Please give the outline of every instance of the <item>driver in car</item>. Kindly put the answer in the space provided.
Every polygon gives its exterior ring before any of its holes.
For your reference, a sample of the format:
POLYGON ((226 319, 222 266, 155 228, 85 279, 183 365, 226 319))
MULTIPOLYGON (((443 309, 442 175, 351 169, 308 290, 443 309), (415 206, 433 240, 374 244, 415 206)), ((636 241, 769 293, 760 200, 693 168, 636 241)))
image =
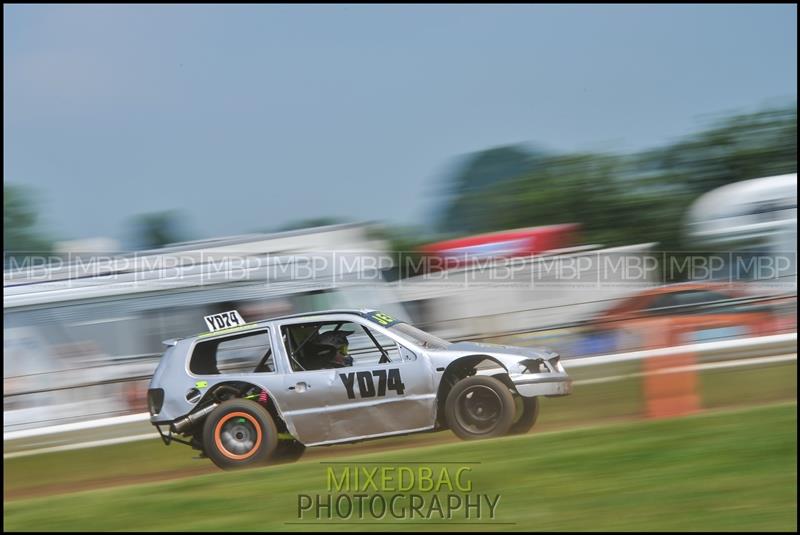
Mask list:
POLYGON ((354 331, 341 331, 330 331, 320 334, 315 341, 316 346, 320 348, 319 356, 322 362, 322 368, 339 368, 353 366, 353 358, 348 355, 349 344, 347 338, 354 331))

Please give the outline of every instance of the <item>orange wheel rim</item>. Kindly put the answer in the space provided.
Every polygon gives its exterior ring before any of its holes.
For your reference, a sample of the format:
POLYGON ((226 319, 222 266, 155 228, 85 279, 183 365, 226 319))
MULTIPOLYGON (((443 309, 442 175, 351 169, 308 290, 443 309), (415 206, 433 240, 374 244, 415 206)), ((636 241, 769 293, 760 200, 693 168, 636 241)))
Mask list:
POLYGON ((224 415, 216 425, 214 431, 214 438, 217 449, 226 457, 233 460, 243 460, 249 458, 257 452, 262 440, 262 431, 260 425, 254 416, 244 412, 238 411, 224 415), (227 423, 234 418, 242 418, 251 424, 255 432, 255 439, 251 448, 243 453, 236 453, 229 450, 225 445, 225 440, 223 440, 223 429, 227 423))

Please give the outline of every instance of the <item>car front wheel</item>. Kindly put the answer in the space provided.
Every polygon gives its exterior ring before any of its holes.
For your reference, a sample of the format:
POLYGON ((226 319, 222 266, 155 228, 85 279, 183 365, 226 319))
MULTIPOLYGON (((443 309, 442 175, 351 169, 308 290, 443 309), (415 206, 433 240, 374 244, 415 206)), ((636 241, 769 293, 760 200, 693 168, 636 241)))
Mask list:
POLYGON ((449 428, 460 438, 464 440, 498 437, 508 433, 512 425, 516 410, 513 397, 508 387, 501 381, 493 377, 476 375, 461 380, 455 384, 448 394, 445 404, 445 415, 449 428))
POLYGON ((242 399, 234 399, 222 402, 206 419, 203 429, 203 442, 205 453, 216 465, 223 469, 233 469, 262 464, 275 452, 278 444, 278 433, 272 417, 264 407, 253 401, 242 399))
POLYGON ((539 413, 539 405, 537 397, 533 397, 515 396, 516 405, 517 405, 516 417, 510 429, 509 434, 523 434, 528 432, 535 424, 539 413))

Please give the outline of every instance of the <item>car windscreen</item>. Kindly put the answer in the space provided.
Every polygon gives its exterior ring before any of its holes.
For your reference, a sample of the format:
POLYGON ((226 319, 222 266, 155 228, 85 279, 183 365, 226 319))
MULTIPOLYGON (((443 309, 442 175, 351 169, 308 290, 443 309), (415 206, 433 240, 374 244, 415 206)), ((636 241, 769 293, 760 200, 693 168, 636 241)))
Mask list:
POLYGON ((389 330, 398 334, 414 342, 421 347, 431 349, 447 349, 452 343, 403 322, 398 322, 389 327, 389 330))

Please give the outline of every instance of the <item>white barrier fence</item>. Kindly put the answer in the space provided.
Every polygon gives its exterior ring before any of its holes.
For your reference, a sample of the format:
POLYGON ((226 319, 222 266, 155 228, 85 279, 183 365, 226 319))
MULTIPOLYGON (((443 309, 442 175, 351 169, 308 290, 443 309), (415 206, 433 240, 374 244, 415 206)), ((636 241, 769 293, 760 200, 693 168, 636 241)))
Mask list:
POLYGON ((726 340, 691 344, 607 355, 570 359, 563 362, 565 367, 571 369, 581 367, 645 359, 650 358, 692 353, 703 357, 722 356, 737 358, 744 358, 754 356, 769 356, 784 353, 796 353, 797 343, 797 332, 741 339, 726 340))
POLYGON ((129 415, 98 419, 86 421, 55 425, 44 427, 7 432, 3 435, 4 441, 63 433, 75 431, 99 428, 135 422, 146 421, 150 418, 148 413, 138 413, 129 415))
MULTIPOLYGON (((759 365, 797 360, 797 332, 767 336, 700 343, 638 351, 565 360, 563 363, 567 371, 576 368, 609 364, 691 353, 703 359, 721 357, 726 360, 665 369, 650 373, 676 373, 684 371, 759 365)), ((139 422, 146 422, 149 418, 148 412, 129 415, 8 432, 4 432, 4 442, 84 430, 110 427, 139 422)), ((5 459, 51 452, 100 446, 154 438, 159 436, 154 432, 148 433, 20 451, 3 454, 5 459)), ((631 374, 597 378, 575 381, 575 385, 608 382, 647 375, 644 373, 631 374)))

